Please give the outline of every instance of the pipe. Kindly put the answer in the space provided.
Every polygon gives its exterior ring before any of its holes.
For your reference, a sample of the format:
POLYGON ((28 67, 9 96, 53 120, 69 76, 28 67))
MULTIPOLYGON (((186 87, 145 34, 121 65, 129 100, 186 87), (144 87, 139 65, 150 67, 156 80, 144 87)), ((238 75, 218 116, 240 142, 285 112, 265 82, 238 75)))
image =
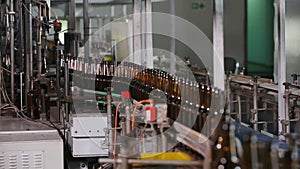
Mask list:
MULTIPOLYGON (((37 26, 36 43, 37 58, 37 62, 38 74, 41 74, 42 64, 41 44, 41 26, 39 26, 41 25, 37 26)), ((38 18, 39 22, 42 22, 43 25, 43 21, 41 21, 42 14, 42 9, 41 4, 38 4, 38 18)))
POLYGON ((214 86, 218 88, 223 91, 225 91, 225 83, 224 85, 225 80, 224 63, 224 23, 223 25, 224 17, 224 0, 214 0, 213 5, 214 3, 213 12, 213 82, 214 86))
POLYGON ((286 80, 286 62, 285 33, 285 24, 286 10, 285 3, 286 5, 286 0, 277 0, 278 14, 278 39, 279 44, 278 42, 279 47, 278 50, 279 55, 278 60, 278 135, 283 135, 284 124, 282 124, 282 121, 286 120, 287 117, 285 111, 285 106, 284 95, 285 90, 283 84, 286 80))
POLYGON ((167 152, 167 138, 165 134, 164 133, 164 127, 162 123, 160 126, 161 139, 162 141, 161 140, 162 144, 162 152, 167 152))
POLYGON ((20 72, 20 109, 22 112, 23 106, 23 97, 24 99, 23 94, 23 76, 24 72, 20 72))
MULTIPOLYGON (((26 68, 25 77, 25 90, 26 96, 28 92, 29 94, 31 82, 30 84, 32 74, 32 64, 31 60, 32 56, 32 37, 31 32, 32 34, 32 27, 31 29, 32 24, 32 20, 31 16, 29 12, 30 10, 31 12, 31 1, 29 0, 25 0, 25 6, 29 11, 27 11, 25 12, 24 21, 24 37, 25 35, 24 46, 25 46, 24 51, 26 65, 25 70, 26 68), (25 24, 25 23, 29 23, 30 24, 25 24)), ((28 105, 29 100, 25 96, 25 104, 28 105)), ((30 116, 30 112, 29 112, 26 114, 30 116)))
POLYGON ((254 77, 253 92, 254 92, 253 95, 253 116, 252 123, 254 123, 254 130, 256 130, 257 132, 258 128, 258 123, 257 125, 258 117, 258 112, 257 108, 258 110, 257 101, 257 83, 258 77, 254 77))
POLYGON ((131 120, 130 116, 131 118, 130 108, 127 104, 125 108, 126 119, 126 123, 125 128, 126 134, 125 132, 126 136, 129 136, 131 132, 131 124, 130 126, 131 121, 130 118, 131 120))
MULTIPOLYGON (((64 90, 65 94, 65 113, 66 121, 69 121, 69 106, 68 102, 69 90, 69 71, 68 60, 66 60, 65 63, 64 67, 65 69, 64 68, 65 73, 64 71, 65 77, 65 92, 64 90)), ((62 119, 63 121, 65 120, 63 119, 62 119)))
POLYGON ((15 71, 14 68, 14 16, 15 12, 13 11, 14 9, 14 0, 11 0, 10 3, 10 13, 9 11, 10 19, 10 47, 11 63, 11 101, 14 102, 15 98, 14 99, 15 94, 14 93, 14 75, 15 71))
MULTIPOLYGON (((89 43, 89 31, 90 23, 88 11, 89 9, 89 2, 88 0, 84 0, 83 5, 83 15, 84 37, 84 55, 85 55, 84 57, 86 58, 90 56, 89 50, 90 46, 89 43)), ((74 55, 73 57, 75 57, 74 55)))
MULTIPOLYGON (((19 64, 20 66, 20 70, 23 71, 23 75, 24 73, 24 58, 23 60, 24 56, 23 49, 24 49, 23 44, 24 46, 23 42, 23 38, 20 38, 19 41, 19 57, 21 57, 20 60, 19 64)), ((23 21, 23 17, 19 17, 19 23, 20 23, 19 25, 20 37, 24 37, 23 31, 24 31, 23 21)), ((22 14, 23 14, 23 2, 24 1, 20 0, 19 5, 19 13, 22 14)))
POLYGON ((171 29, 171 36, 172 34, 170 49, 170 72, 171 74, 175 74, 176 70, 176 59, 175 55, 176 51, 176 39, 174 38, 176 33, 176 18, 175 20, 176 12, 176 2, 177 1, 173 0, 171 1, 170 2, 170 14, 172 15, 171 26, 172 24, 171 29))
MULTIPOLYGON (((112 88, 108 87, 107 90, 107 127, 110 129, 112 128, 112 96, 111 94, 112 88)), ((113 157, 114 147, 112 146, 114 146, 113 142, 114 144, 114 135, 113 135, 114 133, 110 130, 109 129, 108 132, 108 138, 109 142, 108 146, 109 154, 110 157, 113 157)), ((117 118, 116 116, 115 118, 117 118)))
MULTIPOLYGON (((61 71, 60 73, 61 69, 61 56, 58 52, 58 51, 55 51, 56 57, 57 55, 56 64, 56 92, 58 96, 57 105, 57 112, 59 116, 60 114, 60 103, 61 105, 60 100, 60 77, 61 71)), ((55 45, 55 50, 56 50, 56 46, 55 45)))
POLYGON ((282 134, 284 135, 288 133, 290 133, 289 118, 288 113, 289 115, 289 105, 290 99, 289 95, 290 93, 289 88, 290 84, 286 82, 282 84, 285 86, 284 97, 284 102, 285 106, 284 104, 285 112, 284 110, 285 115, 285 119, 283 120, 282 121, 282 134))
POLYGON ((240 124, 242 121, 242 109, 241 100, 241 96, 239 95, 237 96, 238 108, 238 117, 239 119, 238 120, 240 124))
MULTIPOLYGON (((152 165, 158 165, 163 166, 161 165, 179 166, 203 166, 203 162, 201 161, 189 161, 171 160, 146 160, 132 159, 128 159, 128 164, 135 164, 152 165)), ((123 163, 123 160, 121 159, 115 159, 117 160, 111 159, 107 159, 99 158, 98 161, 98 163, 123 163)))

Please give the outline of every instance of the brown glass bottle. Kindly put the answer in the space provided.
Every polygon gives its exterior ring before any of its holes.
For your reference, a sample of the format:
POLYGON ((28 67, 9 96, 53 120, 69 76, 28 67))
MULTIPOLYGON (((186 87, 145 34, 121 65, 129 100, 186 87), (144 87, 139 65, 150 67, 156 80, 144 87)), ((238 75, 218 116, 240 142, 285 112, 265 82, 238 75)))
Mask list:
POLYGON ((208 112, 209 112, 211 103, 211 101, 212 95, 211 97, 212 93, 212 90, 210 86, 206 86, 206 97, 204 107, 205 105, 205 111, 208 112))

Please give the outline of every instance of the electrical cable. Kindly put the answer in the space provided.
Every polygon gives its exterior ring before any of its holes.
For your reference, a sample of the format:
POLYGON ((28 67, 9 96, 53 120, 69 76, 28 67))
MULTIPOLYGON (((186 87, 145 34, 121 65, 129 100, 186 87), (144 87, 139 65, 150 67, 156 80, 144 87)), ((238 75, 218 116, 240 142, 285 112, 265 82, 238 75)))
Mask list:
POLYGON ((2 97, 5 103, 6 101, 7 105, 6 106, 1 108, 1 109, 5 110, 12 109, 16 112, 20 112, 20 111, 12 102, 9 97, 5 88, 5 84, 4 86, 5 83, 3 74, 3 70, 10 72, 10 71, 2 67, 1 66, 0 73, 0 77, 1 81, 0 84, 1 82, 0 86, 1 94, 3 97, 2 97))

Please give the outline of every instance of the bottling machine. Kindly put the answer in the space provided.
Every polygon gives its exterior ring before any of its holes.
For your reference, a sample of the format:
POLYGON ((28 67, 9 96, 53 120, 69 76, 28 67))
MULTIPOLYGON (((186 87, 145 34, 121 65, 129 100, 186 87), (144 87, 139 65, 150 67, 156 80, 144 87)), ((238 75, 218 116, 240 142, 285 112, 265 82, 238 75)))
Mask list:
MULTIPOLYGON (((214 0, 214 63, 213 79, 210 70, 195 67, 190 63, 170 58, 170 69, 163 69, 159 63, 153 63, 148 60, 146 64, 135 60, 119 60, 118 53, 122 45, 107 37, 108 42, 82 44, 88 41, 88 1, 82 2, 85 21, 84 38, 74 27, 75 0, 69 0, 69 24, 67 30, 63 30, 64 24, 55 16, 51 16, 50 1, 38 0, 1 0, 0 30, 1 43, 0 80, 0 169, 15 168, 89 168, 160 168, 164 167, 185 168, 235 168, 271 168, 275 169, 288 168, 299 169, 300 91, 298 74, 293 74, 293 83, 274 83, 272 79, 246 76, 239 72, 224 72, 224 64, 218 65, 217 59, 219 55, 224 59, 222 19, 223 15, 223 0, 214 0), (59 38, 64 32, 64 44, 59 38), (96 58, 87 48, 93 48, 96 58), (177 72, 170 70, 172 68, 178 68, 177 72), (101 53, 103 47, 107 51, 101 53)), ((135 16, 124 21, 124 25, 131 23, 134 29, 151 24, 151 16, 143 15, 137 11, 151 12, 151 0, 138 0, 131 2, 125 1, 120 4, 133 4, 135 16), (139 20, 143 16, 146 22, 139 20)), ((134 49, 146 47, 148 50, 150 43, 141 42, 138 38, 152 39, 150 35, 133 36, 134 49)), ((95 39, 101 35, 94 33, 95 39)), ((115 33, 106 31, 106 35, 115 33)))

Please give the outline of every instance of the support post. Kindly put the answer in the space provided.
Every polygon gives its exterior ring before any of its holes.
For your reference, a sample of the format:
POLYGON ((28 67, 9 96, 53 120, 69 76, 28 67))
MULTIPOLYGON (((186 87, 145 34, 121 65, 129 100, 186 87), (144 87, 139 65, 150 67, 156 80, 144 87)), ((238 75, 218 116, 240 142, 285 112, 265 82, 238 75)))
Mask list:
POLYGON ((142 65, 141 53, 142 45, 142 40, 141 36, 142 30, 141 10, 142 6, 142 0, 133 0, 133 61, 135 64, 142 65))
POLYGON ((282 135, 286 133, 282 133, 283 130, 287 131, 284 125, 284 121, 289 119, 287 112, 285 112, 285 102, 284 98, 285 90, 283 83, 286 82, 286 62, 285 41, 285 8, 286 0, 277 0, 278 14, 278 33, 279 41, 278 39, 279 44, 278 53, 279 53, 278 62, 278 129, 279 135, 282 135))
POLYGON ((146 35, 146 40, 145 44, 146 50, 146 62, 147 68, 153 68, 153 47, 152 30, 152 4, 151 0, 145 0, 146 2, 145 6, 146 10, 146 21, 145 25, 146 31, 145 37, 146 35))
POLYGON ((172 24, 171 29, 171 33, 172 37, 171 37, 170 54, 170 72, 171 74, 175 74, 176 72, 176 59, 175 55, 176 51, 176 38, 175 40, 176 28, 175 21, 176 21, 175 17, 176 7, 176 1, 172 0, 174 1, 170 1, 170 10, 172 17, 171 26, 172 24))
MULTIPOLYGON (((31 1, 29 0, 25 0, 24 2, 25 4, 23 10, 25 7, 24 22, 24 37, 25 35, 24 43, 25 49, 24 47, 25 61, 26 65, 25 68, 26 72, 25 73, 25 95, 26 95, 25 99, 25 104, 28 105, 29 100, 27 99, 27 95, 28 95, 31 88, 32 67, 32 16, 30 15, 31 9, 31 1), (25 24, 26 23, 28 24, 25 24)), ((31 116, 30 112, 26 112, 29 117, 31 116)))
POLYGON ((225 84, 224 62, 224 33, 223 26, 224 28, 223 22, 224 8, 223 4, 223 0, 214 0, 213 25, 213 75, 213 80, 214 86, 218 88, 223 91, 225 90, 225 84))

